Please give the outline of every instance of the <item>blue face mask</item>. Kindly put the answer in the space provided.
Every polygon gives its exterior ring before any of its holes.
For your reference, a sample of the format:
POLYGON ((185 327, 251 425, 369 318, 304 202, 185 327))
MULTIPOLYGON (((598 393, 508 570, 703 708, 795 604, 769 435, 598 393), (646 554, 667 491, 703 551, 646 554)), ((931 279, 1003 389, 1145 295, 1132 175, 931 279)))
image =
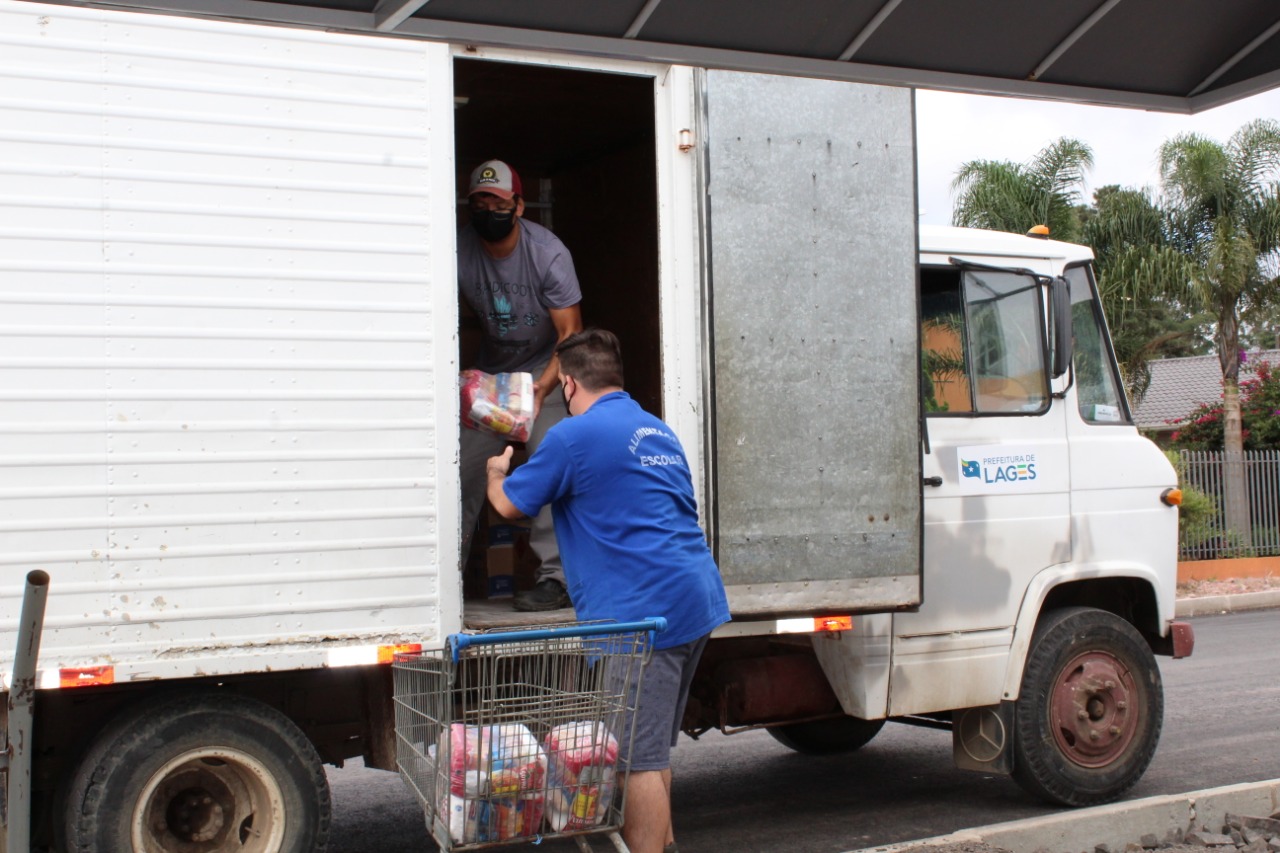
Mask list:
POLYGON ((515 226, 515 211, 474 210, 471 214, 471 224, 481 238, 487 242, 500 242, 508 236, 515 226))

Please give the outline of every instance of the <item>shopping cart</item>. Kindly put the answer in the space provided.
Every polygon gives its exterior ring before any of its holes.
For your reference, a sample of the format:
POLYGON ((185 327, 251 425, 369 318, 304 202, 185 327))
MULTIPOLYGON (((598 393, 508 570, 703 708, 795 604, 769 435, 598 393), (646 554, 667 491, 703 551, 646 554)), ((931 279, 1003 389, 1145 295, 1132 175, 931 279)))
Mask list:
POLYGON ((580 850, 589 853, 588 834, 606 834, 620 853, 627 853, 619 832, 623 822, 624 798, 617 775, 627 773, 634 731, 634 710, 644 664, 651 650, 653 635, 667 628, 663 618, 626 623, 588 623, 487 633, 451 635, 442 651, 398 655, 393 664, 398 766, 401 774, 420 799, 429 831, 443 851, 467 850, 552 837, 572 836, 580 850))

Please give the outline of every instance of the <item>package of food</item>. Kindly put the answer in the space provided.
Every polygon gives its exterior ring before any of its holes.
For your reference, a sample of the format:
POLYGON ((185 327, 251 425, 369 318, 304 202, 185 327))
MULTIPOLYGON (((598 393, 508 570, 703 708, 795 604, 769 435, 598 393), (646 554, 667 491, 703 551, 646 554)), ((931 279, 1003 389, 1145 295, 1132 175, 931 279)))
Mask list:
POLYGON ((544 742, 549 763, 546 808, 547 816, 553 830, 558 832, 591 828, 604 822, 614 798, 618 743, 600 722, 573 722, 554 727, 548 734, 544 742))
POLYGON ((458 843, 498 841, 539 835, 543 814, 543 784, 547 770, 547 758, 536 739, 524 725, 471 726, 455 723, 441 733, 437 754, 448 752, 450 787, 441 799, 440 812, 447 814, 452 838, 458 843))
POLYGON ((517 442, 526 442, 531 434, 534 418, 534 395, 532 374, 523 372, 490 374, 475 369, 461 372, 461 420, 464 427, 486 431, 517 442))

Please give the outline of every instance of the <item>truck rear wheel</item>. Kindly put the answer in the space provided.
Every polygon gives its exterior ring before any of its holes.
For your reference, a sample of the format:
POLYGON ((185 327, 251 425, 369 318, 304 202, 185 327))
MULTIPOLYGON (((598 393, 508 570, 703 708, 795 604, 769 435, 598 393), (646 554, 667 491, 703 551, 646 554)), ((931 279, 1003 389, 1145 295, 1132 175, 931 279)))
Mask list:
POLYGON ((1014 778, 1029 792, 1058 805, 1085 806, 1114 801, 1138 781, 1154 755, 1162 727, 1163 699, 1160 673, 1150 647, 1132 625, 1112 613, 1090 608, 1066 608, 1045 614, 1035 631, 1016 706, 1014 778))
POLYGON ((317 752, 301 730, 283 714, 262 703, 231 694, 207 693, 178 696, 140 707, 115 719, 94 742, 77 768, 71 784, 65 818, 65 833, 71 852, 86 853, 132 850, 144 853, 307 853, 325 850, 330 820, 330 801, 327 780, 317 752))
POLYGON ((829 755, 855 751, 870 742, 879 732, 884 724, 885 720, 864 720, 849 716, 767 727, 768 733, 781 744, 802 754, 815 755, 829 755))

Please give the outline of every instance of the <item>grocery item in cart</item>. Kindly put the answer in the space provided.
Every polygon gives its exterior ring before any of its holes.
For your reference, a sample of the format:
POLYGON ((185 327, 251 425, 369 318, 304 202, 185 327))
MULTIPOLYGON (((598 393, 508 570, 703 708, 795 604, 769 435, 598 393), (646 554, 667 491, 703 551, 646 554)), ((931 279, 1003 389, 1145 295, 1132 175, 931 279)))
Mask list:
POLYGON ((546 810, 549 822, 555 832, 585 829, 600 825, 606 819, 614 795, 618 746, 616 739, 601 722, 573 722, 553 727, 544 741, 549 762, 546 810))
POLYGON ((477 370, 466 370, 461 373, 461 420, 464 427, 490 432, 513 441, 524 442, 529 439, 534 419, 534 395, 532 374, 523 372, 490 374, 477 370))
POLYGON ((458 843, 488 842, 538 835, 544 811, 542 789, 547 770, 547 758, 537 740, 523 724, 476 726, 453 723, 442 733, 437 755, 449 755, 450 788, 440 810, 447 815, 452 839, 458 843))

